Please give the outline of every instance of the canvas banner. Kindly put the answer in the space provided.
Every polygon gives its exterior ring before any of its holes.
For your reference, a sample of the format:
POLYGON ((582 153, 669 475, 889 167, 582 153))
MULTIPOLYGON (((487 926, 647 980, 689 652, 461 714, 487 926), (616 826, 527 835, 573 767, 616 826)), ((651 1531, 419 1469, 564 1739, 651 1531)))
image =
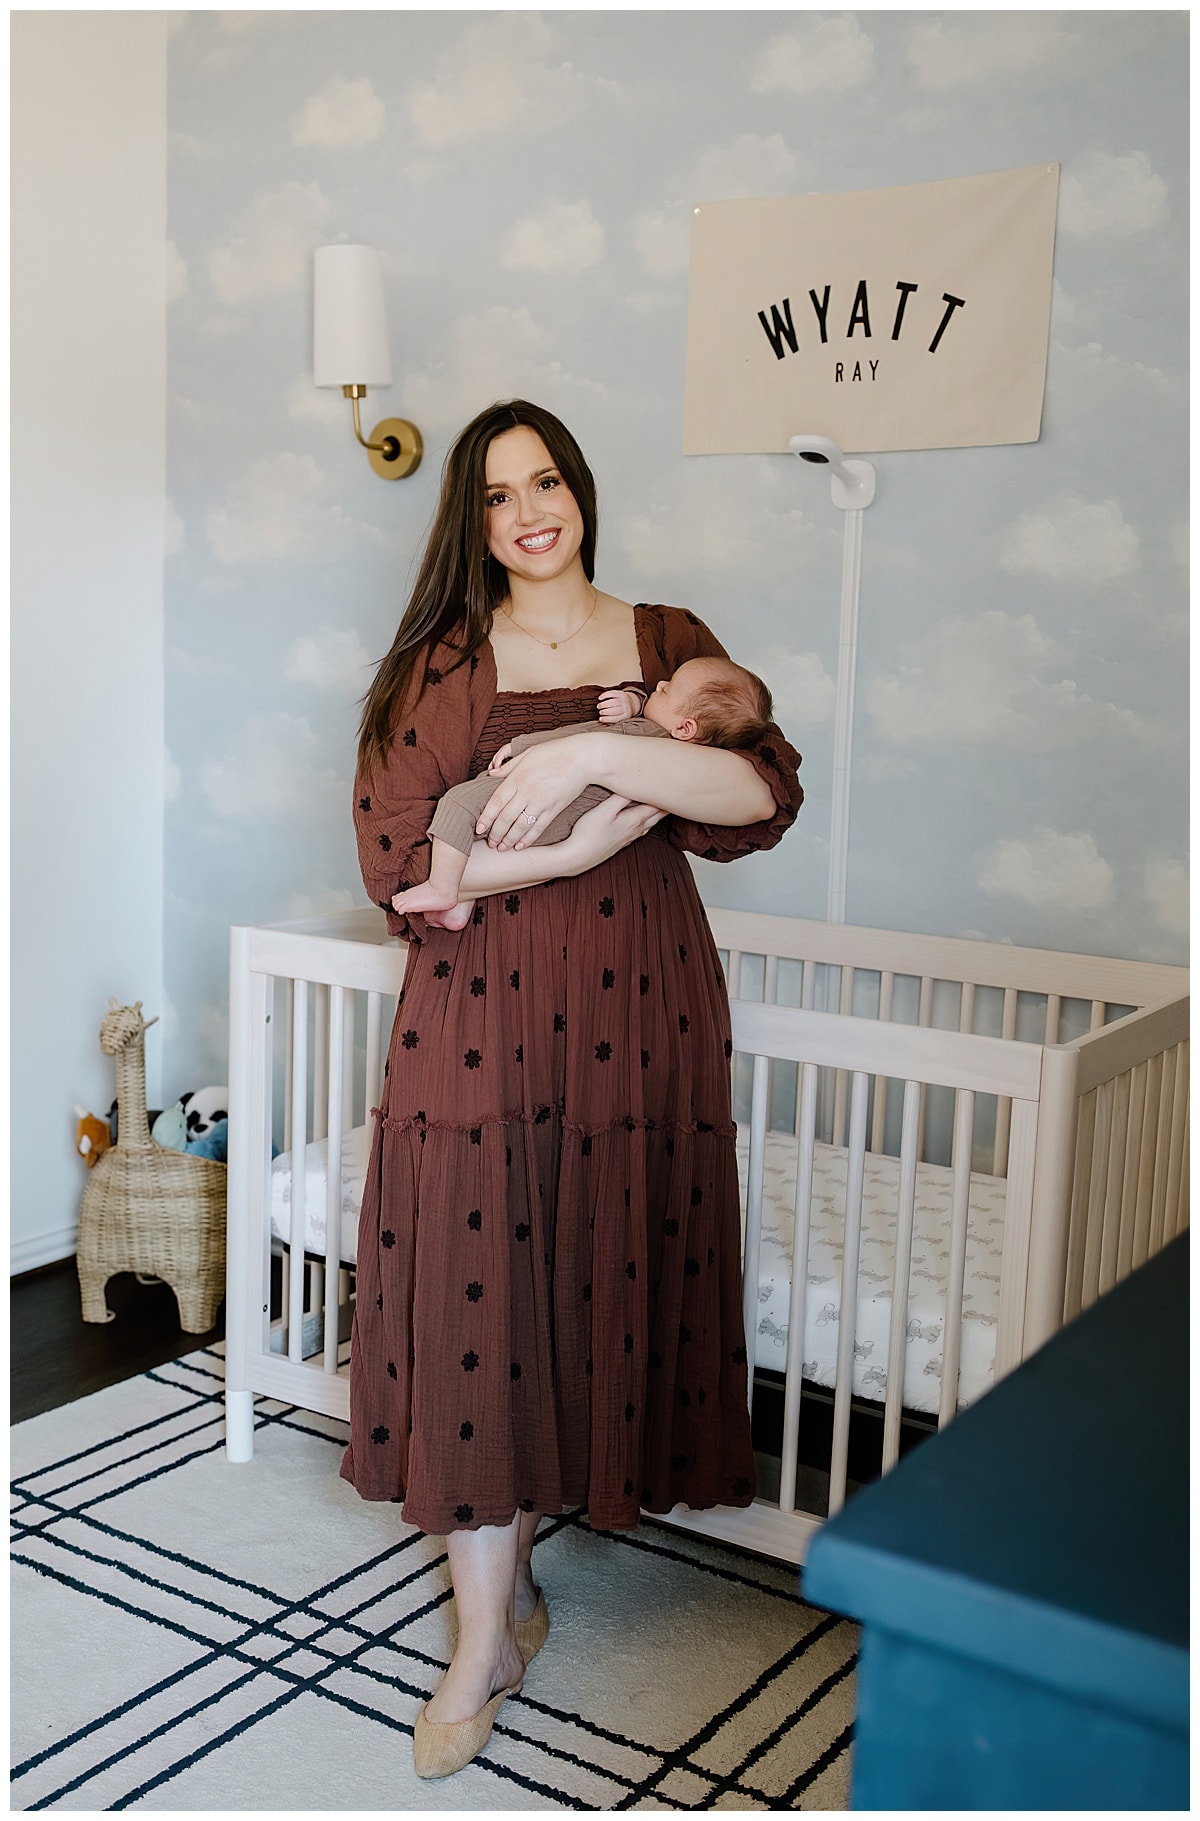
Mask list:
POLYGON ((831 436, 847 453, 1034 442, 1040 435, 1048 340, 1059 166, 1042 164, 988 175, 857 193, 704 203, 693 212, 683 452, 690 454, 787 451, 789 437, 806 431, 831 436))

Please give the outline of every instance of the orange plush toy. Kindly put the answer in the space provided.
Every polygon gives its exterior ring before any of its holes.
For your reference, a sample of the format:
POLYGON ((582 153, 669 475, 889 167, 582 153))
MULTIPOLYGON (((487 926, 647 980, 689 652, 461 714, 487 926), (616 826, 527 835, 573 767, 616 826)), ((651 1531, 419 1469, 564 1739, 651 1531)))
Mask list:
POLYGON ((83 1108, 76 1106, 75 1110, 78 1120, 76 1139, 76 1149, 85 1160, 89 1169, 95 1166, 101 1155, 111 1147, 111 1136, 108 1122, 90 1115, 83 1108))

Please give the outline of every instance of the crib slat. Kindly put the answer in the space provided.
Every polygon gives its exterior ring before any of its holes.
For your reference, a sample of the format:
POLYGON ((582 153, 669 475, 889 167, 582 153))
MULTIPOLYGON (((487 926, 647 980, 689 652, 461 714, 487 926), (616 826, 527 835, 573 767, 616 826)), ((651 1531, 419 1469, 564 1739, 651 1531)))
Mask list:
POLYGON ((1176 1068, 1176 1049, 1163 1051, 1160 1082, 1149 1239, 1149 1252, 1152 1257, 1162 1247, 1165 1228, 1165 1214, 1170 1157, 1171 1115, 1173 1105, 1176 1068))
POLYGON ((815 1003, 815 984, 817 963, 813 961, 802 961, 801 997, 801 1008, 805 1010, 813 1010, 815 1003))
POLYGON ((1113 1085, 1113 1113, 1109 1135, 1109 1146, 1098 1284, 1099 1294, 1105 1294, 1116 1283, 1120 1220, 1124 1179, 1124 1157, 1126 1148, 1130 1103, 1130 1078, 1127 1072, 1115 1078, 1113 1085))
MULTIPOLYGON (((999 1097, 997 1101, 993 1153, 992 1173, 998 1176, 1006 1174, 1012 1106, 1010 1097, 999 1097)), ((1001 1034, 1004 1039, 1010 1041, 1015 1038, 1017 1010, 1017 990, 1007 986, 1004 990, 1001 1034)))
POLYGON ((343 986, 330 987, 327 1147, 325 1225, 325 1292, 323 1370, 331 1375, 337 1372, 339 1306, 337 1290, 341 1253, 341 1225, 344 1064, 346 992, 343 986))
POLYGON ((748 1359, 747 1388, 748 1407, 752 1409, 758 1314, 759 1268, 767 1109, 767 1057, 755 1055, 753 1069, 744 1249, 743 1314, 745 1341, 748 1359))
POLYGON ((730 997, 740 997, 741 963, 742 957, 740 951, 730 949, 727 953, 726 975, 727 983, 727 992, 730 997))
POLYGON ((1106 1198, 1110 1132, 1112 1120, 1113 1084, 1109 1081, 1098 1085, 1096 1092, 1096 1109, 1085 1238, 1081 1304, 1085 1308, 1091 1306, 1098 1294, 1104 1206, 1106 1198))
POLYGON ((1176 1065, 1171 1117, 1171 1126, 1164 1226, 1164 1244, 1179 1231, 1182 1175, 1186 1127, 1188 1068, 1188 1044, 1182 1043, 1175 1047, 1176 1065))
MULTIPOLYGON (((873 1152, 882 1152, 885 1140, 888 1087, 888 1077, 876 1076, 870 1147, 873 1152)), ((891 1022, 893 1005, 894 974, 889 970, 882 970, 880 980, 880 991, 878 1017, 880 1022, 891 1022)))
POLYGON ((313 988, 314 1023, 313 1044, 313 1113, 312 1136, 315 1141, 327 1136, 325 1125, 327 1114, 327 1079, 329 1028, 329 987, 322 983, 316 983, 313 988))
POLYGON ((1061 996, 1051 992, 1047 997, 1044 1033, 1044 1043, 1049 1044, 1057 1044, 1061 1017, 1061 996))
POLYGON ((941 1387, 938 1422, 941 1429, 956 1413, 961 1344, 962 1310, 970 1188, 975 1094, 969 1090, 956 1090, 952 1153, 952 1213, 946 1296, 941 1387))
POLYGON ((342 1090, 342 1114, 343 1130, 350 1131, 355 1124, 354 1110, 355 1014, 355 994, 352 989, 344 993, 343 1035, 342 1040, 343 1069, 342 1090))
POLYGON ((381 1023, 382 995, 377 992, 367 992, 367 1022, 365 1072, 365 1099, 364 1122, 370 1125, 372 1109, 378 1106, 380 1099, 381 1065, 381 1023))
POLYGON ((1094 999, 1091 1003, 1090 1022, 1089 1028, 1092 1032, 1104 1026, 1107 1002, 1094 999))
POLYGON ((1006 1187, 1000 1293, 992 1377, 995 1384, 1026 1356, 1026 1320, 1029 1301, 1033 1200, 1038 1129, 1038 1105, 1033 1100, 1013 1100, 1006 1187))
MULTIPOLYGON (((845 1132, 847 1093, 847 1074, 845 1070, 835 1070, 833 1128, 833 1143, 840 1146, 846 1143, 845 1132)), ((838 1014, 846 1018, 852 1014, 854 968, 847 963, 841 967, 838 1002, 838 1014)))
MULTIPOLYGON (((931 976, 921 976, 918 1011, 918 1027, 927 1029, 931 1025, 934 981, 931 976)), ((919 1146, 918 1159, 924 1162, 926 1155, 926 1117, 927 1087, 923 1082, 920 1087, 919 1146)))
POLYGON ((1143 1063, 1130 1071, 1130 1098, 1123 1168, 1116 1271, 1117 1281, 1122 1281, 1132 1268, 1132 1256, 1136 1223, 1136 1212, 1145 1106, 1147 1067, 1143 1063))
POLYGON ((919 1126, 919 1087, 915 1081, 905 1080, 901 1121, 901 1143, 896 1235, 888 1341, 887 1386, 885 1396, 882 1467, 885 1473, 898 1461, 904 1385, 912 1240, 914 1222, 919 1126))
POLYGON ((836 1371, 832 1453, 828 1510, 831 1518, 845 1503, 857 1305, 865 1147, 868 1075, 856 1070, 852 1078, 843 1241, 842 1275, 836 1371))
POLYGON ((1158 1114, 1161 1089, 1162 1054, 1149 1058, 1146 1069, 1133 1240, 1131 1252, 1131 1269, 1138 1269, 1149 1257, 1149 1246, 1158 1114))
POLYGON ((294 1362, 302 1362, 305 1267, 305 1217, 308 1062, 308 982, 295 980, 293 997, 291 1091, 289 1132, 292 1172, 290 1234, 290 1265, 288 1315, 288 1358, 294 1362))
POLYGON ((1072 1319, 1081 1311, 1087 1226, 1090 1201, 1091 1172, 1095 1127, 1097 1089, 1080 1096, 1077 1126, 1066 1274, 1065 1319, 1072 1319))
POLYGON ((975 999, 975 985, 971 982, 961 982, 960 987, 960 999, 959 1032, 965 1034, 969 1034, 973 1031, 975 999))
POLYGON ((798 1124, 797 1170, 786 1366, 782 1449, 780 1507, 786 1514, 794 1513, 806 1322, 813 1172, 819 1071, 815 1064, 802 1064, 798 1124))

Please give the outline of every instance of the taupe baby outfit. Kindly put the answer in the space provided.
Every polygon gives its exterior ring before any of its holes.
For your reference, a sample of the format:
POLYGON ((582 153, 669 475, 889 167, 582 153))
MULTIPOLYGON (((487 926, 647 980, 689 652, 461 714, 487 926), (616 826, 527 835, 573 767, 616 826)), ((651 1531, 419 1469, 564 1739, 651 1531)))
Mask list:
MULTIPOLYGON (((429 827, 429 836, 441 839, 466 856, 472 851, 477 820, 501 780, 486 773, 454 786, 443 795, 429 827)), ((649 719, 637 715, 617 722, 582 721, 541 732, 519 734, 510 741, 513 757, 531 746, 557 740, 599 728, 635 736, 671 738, 664 728, 649 719)), ((604 787, 590 784, 547 825, 528 845, 556 844, 566 839, 578 820, 612 794, 604 787)), ((638 690, 644 702, 646 692, 638 690)), ((619 686, 632 690, 632 685, 619 686)))

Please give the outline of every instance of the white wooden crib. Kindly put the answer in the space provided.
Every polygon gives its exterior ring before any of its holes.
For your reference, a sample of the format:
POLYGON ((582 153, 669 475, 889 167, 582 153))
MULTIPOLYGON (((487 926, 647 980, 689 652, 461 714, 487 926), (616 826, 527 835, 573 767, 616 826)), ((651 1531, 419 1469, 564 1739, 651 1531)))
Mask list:
MULTIPOLYGON (((709 908, 731 995, 734 1105, 742 1169, 745 1321, 760 1381, 783 1392, 780 1491, 746 1509, 675 1510, 666 1521, 799 1564, 811 1534, 846 1498, 852 1408, 866 1391, 882 1409, 882 1469, 898 1459, 903 1411, 929 1389, 938 1427, 1170 1239, 1188 1220, 1188 977, 1185 969, 709 908), (831 1442, 821 1474, 798 1473, 801 1424, 814 1395, 832 1398, 831 1442)), ((348 1343, 357 1202, 350 1162, 362 1161, 406 961, 406 945, 387 939, 382 912, 366 908, 318 920, 232 929, 226 1416, 229 1460, 251 1458, 254 1394, 348 1419, 348 1343), (271 1319, 271 1251, 283 1261, 283 1313, 271 1319)))

